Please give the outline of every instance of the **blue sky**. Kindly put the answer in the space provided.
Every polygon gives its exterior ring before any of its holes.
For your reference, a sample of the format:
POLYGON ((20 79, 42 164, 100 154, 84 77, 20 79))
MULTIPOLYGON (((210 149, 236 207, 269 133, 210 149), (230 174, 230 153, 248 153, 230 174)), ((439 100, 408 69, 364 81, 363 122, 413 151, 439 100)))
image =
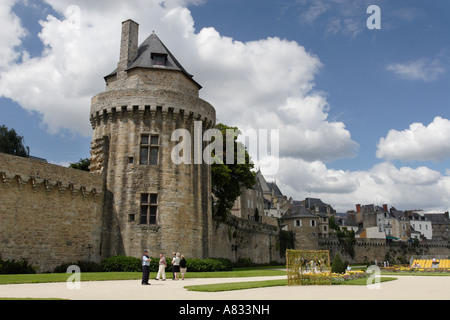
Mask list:
MULTIPOLYGON (((316 88, 326 92, 330 106, 330 117, 344 122, 354 138, 360 145, 358 156, 330 164, 333 168, 346 170, 367 169, 379 160, 375 157, 377 141, 386 135, 390 129, 405 130, 414 122, 431 123, 435 116, 449 117, 450 93, 450 79, 448 71, 438 77, 436 81, 405 80, 385 68, 392 63, 402 63, 423 59, 437 59, 442 68, 446 69, 450 61, 450 5, 444 1, 380 1, 382 24, 381 30, 370 30, 364 27, 369 15, 365 11, 368 5, 360 5, 358 13, 348 15, 361 25, 357 35, 353 36, 341 31, 336 34, 327 33, 327 22, 340 17, 345 7, 337 3, 311 23, 303 22, 301 15, 309 8, 293 1, 241 1, 217 0, 191 9, 198 29, 212 25, 221 33, 241 41, 248 41, 269 36, 276 36, 296 41, 318 56, 324 66, 316 80, 316 88)), ((448 162, 426 163, 443 173, 448 167, 448 162)), ((368 3, 376 5, 376 0, 368 3)), ((304 1, 309 5, 313 1, 304 1)))
POLYGON ((140 23, 142 41, 154 30, 180 61, 203 86, 201 96, 216 107, 219 120, 231 125, 246 126, 252 123, 281 130, 281 168, 279 174, 267 178, 277 181, 285 194, 299 200, 307 196, 319 197, 341 210, 353 209, 355 203, 387 203, 403 209, 448 210, 450 206, 450 111, 450 4, 444 0, 419 1, 403 0, 354 1, 346 0, 262 0, 190 0, 156 1, 149 0, 121 1, 43 1, 7 0, 1 6, 0 12, 9 28, 0 43, 0 54, 4 58, 0 68, 0 122, 24 136, 32 154, 62 165, 88 157, 90 145, 89 117, 90 97, 104 90, 103 76, 112 71, 117 63, 121 21, 131 18, 140 23), (381 10, 381 30, 369 30, 366 25, 368 5, 377 4, 381 10), (66 11, 75 2, 79 12, 66 11), (242 81, 247 76, 263 82, 242 81), (234 101, 224 102, 226 95, 233 95, 234 101), (241 101, 243 105, 235 110, 233 105, 241 101))

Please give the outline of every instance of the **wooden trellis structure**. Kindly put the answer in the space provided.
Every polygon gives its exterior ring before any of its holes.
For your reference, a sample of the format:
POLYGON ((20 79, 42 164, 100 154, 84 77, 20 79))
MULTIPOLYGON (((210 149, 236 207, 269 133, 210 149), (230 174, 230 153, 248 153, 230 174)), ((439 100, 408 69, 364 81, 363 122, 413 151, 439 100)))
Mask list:
POLYGON ((292 286, 295 285, 331 285, 332 279, 331 273, 330 256, 328 250, 307 251, 301 250, 286 250, 286 256, 288 285, 292 286))

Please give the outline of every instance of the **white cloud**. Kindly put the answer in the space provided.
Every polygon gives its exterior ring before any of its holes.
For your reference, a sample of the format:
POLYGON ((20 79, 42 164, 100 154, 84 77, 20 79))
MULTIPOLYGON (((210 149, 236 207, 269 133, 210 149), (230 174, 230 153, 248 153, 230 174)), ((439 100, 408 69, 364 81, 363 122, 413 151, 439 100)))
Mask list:
MULTIPOLYGON (((182 18, 187 15, 182 12, 176 17, 170 17, 171 12, 178 9, 165 9, 154 1, 142 1, 132 3, 121 1, 109 1, 108 3, 95 1, 78 1, 79 11, 79 19, 74 20, 70 15, 74 11, 66 11, 72 5, 72 1, 59 1, 47 0, 53 9, 66 17, 63 21, 49 14, 45 21, 41 21, 42 29, 39 36, 44 45, 43 56, 31 58, 24 52, 16 52, 17 55, 23 54, 23 61, 16 63, 9 63, 0 73, 0 95, 18 102, 25 110, 41 113, 43 124, 51 134, 67 130, 88 137, 92 134, 89 121, 90 100, 96 94, 104 90, 103 76, 114 70, 119 56, 120 34, 121 22, 130 17, 137 17, 137 21, 156 21, 151 25, 146 25, 147 29, 165 25, 168 32, 178 33, 174 28, 181 29, 177 25, 185 27, 186 21, 175 22, 176 18, 182 18), (74 26, 75 21, 80 25, 74 26)), ((152 31, 143 29, 143 35, 149 35, 152 31)), ((20 33, 16 37, 20 40, 20 33)))
MULTIPOLYGON (((45 45, 43 56, 31 58, 17 49, 25 32, 20 26, 20 21, 9 13, 13 0, 9 0, 0 4, 0 15, 6 23, 7 37, 0 40, 0 55, 5 51, 6 63, 0 66, 0 95, 16 100, 24 109, 39 112, 49 131, 55 133, 66 130, 90 136, 89 111, 91 97, 104 90, 103 76, 113 71, 118 61, 119 53, 121 21, 131 18, 140 24, 140 39, 141 43, 154 30, 183 65, 203 87, 200 95, 216 107, 218 121, 244 129, 251 128, 280 129, 280 171, 276 178, 285 194, 298 199, 307 196, 309 191, 331 204, 348 209, 354 207, 354 202, 368 203, 377 202, 397 204, 403 208, 419 207, 430 209, 449 202, 450 178, 427 168, 396 168, 388 163, 382 163, 366 171, 342 171, 328 168, 324 161, 354 156, 358 146, 343 123, 328 119, 329 106, 325 94, 315 90, 314 80, 320 70, 321 61, 298 43, 274 37, 255 41, 240 42, 220 34, 212 27, 195 32, 193 16, 183 5, 201 3, 196 0, 173 0, 161 5, 162 1, 152 0, 118 1, 77 1, 80 11, 79 27, 74 28, 73 21, 69 16, 62 21, 50 15, 42 23, 40 38, 45 45), (23 61, 15 62, 22 54, 23 61)), ((63 17, 73 0, 46 0, 63 17)), ((387 150, 380 142, 379 152, 387 150)), ((385 140, 391 142, 390 135, 385 140)))
POLYGON ((397 75, 402 79, 411 80, 418 80, 427 82, 431 82, 437 80, 442 75, 446 72, 439 59, 433 59, 425 58, 403 63, 399 63, 391 64, 386 67, 386 70, 394 72, 397 75))
POLYGON ((403 131, 391 130, 385 138, 381 138, 378 144, 378 149, 376 153, 376 157, 390 160, 395 160, 393 159, 412 161, 416 160, 421 161, 431 160, 436 161, 442 160, 450 158, 450 121, 441 117, 436 117, 428 126, 418 123, 411 124, 409 128, 403 131))
POLYGON ((22 43, 21 39, 27 35, 27 32, 21 25, 20 19, 13 13, 11 9, 13 5, 18 1, 16 0, 4 0, 0 2, 0 18, 2 22, 2 26, 0 29, 0 71, 6 67, 20 57, 20 53, 15 50, 22 43))
POLYGON ((317 19, 323 14, 329 10, 329 5, 326 3, 321 1, 317 1, 312 3, 310 7, 306 8, 306 9, 300 16, 301 21, 306 23, 312 25, 316 19, 317 19))
POLYGON ((366 27, 366 20, 368 16, 364 15, 367 7, 369 5, 369 1, 357 1, 359 2, 344 0, 299 0, 292 3, 290 6, 295 7, 300 11, 299 18, 300 22, 308 25, 323 28, 325 36, 341 34, 348 37, 353 38, 362 32, 366 27))
POLYGON ((131 17, 140 24, 140 41, 144 40, 154 30, 183 65, 204 88, 200 95, 215 106, 219 121, 243 128, 254 128, 281 129, 282 154, 310 160, 328 160, 354 156, 357 146, 342 122, 329 122, 327 112, 328 106, 325 95, 314 91, 314 80, 321 67, 321 61, 296 42, 275 37, 244 43, 222 35, 213 28, 205 28, 196 33, 193 19, 189 10, 181 5, 188 3, 199 4, 197 0, 152 1, 142 0, 131 2, 111 1, 106 4, 84 0, 77 3, 79 11, 70 10, 71 0, 46 0, 54 9, 67 17, 63 21, 51 16, 41 22, 42 30, 39 36, 45 47, 42 57, 29 58, 25 56, 23 62, 10 65, 0 76, 0 94, 16 101, 25 109, 39 112, 49 132, 54 133, 67 129, 90 137, 89 111, 91 97, 104 90, 103 76, 114 70, 118 60, 121 22, 131 17))
POLYGON ((196 38, 197 44, 198 67, 193 62, 193 69, 197 69, 198 78, 204 86, 201 96, 216 106, 218 121, 237 126, 243 130, 251 128, 280 129, 280 155, 312 160, 329 160, 354 156, 357 146, 343 123, 328 121, 328 105, 322 93, 313 91, 313 80, 321 65, 318 58, 306 52, 305 48, 294 42, 273 38, 244 43, 222 36, 213 28, 202 29, 196 38))
POLYGON ((300 158, 309 161, 321 160, 322 161, 329 161, 341 158, 350 158, 356 155, 358 144, 351 139, 351 135, 342 122, 332 122, 328 121, 327 107, 328 107, 326 100, 322 95, 316 93, 303 97, 295 97, 287 99, 286 104, 279 108, 278 114, 268 113, 266 119, 259 119, 258 123, 266 124, 266 127, 274 126, 280 128, 280 153, 282 157, 300 158))
POLYGON ((342 34, 350 37, 351 38, 355 37, 364 30, 362 26, 361 20, 357 18, 336 18, 329 21, 325 31, 326 35, 333 35, 341 33, 342 34))
POLYGON ((367 204, 387 204, 401 210, 415 209, 420 208, 430 211, 442 212, 450 209, 450 177, 424 167, 415 168, 405 167, 399 168, 388 162, 383 162, 363 171, 345 171, 332 169, 320 162, 309 162, 287 158, 280 160, 280 173, 275 177, 268 177, 268 181, 274 178, 284 194, 291 196, 297 201, 309 197, 317 197, 330 204, 336 209, 343 211, 354 209, 356 203, 367 204))

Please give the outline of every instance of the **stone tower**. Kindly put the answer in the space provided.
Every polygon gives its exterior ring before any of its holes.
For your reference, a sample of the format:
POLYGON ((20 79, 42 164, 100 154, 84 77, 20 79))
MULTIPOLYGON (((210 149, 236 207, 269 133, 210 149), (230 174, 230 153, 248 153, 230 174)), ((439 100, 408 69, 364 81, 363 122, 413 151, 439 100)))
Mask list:
POLYGON ((177 129, 187 129, 193 138, 190 145, 194 146, 194 128, 202 128, 202 134, 215 125, 215 108, 198 97, 201 87, 176 59, 154 32, 138 47, 139 24, 131 20, 123 21, 119 63, 115 71, 105 77, 106 90, 92 98, 90 118, 93 131, 91 150, 91 172, 103 173, 105 194, 103 217, 103 230, 101 254, 105 257, 120 254, 139 256, 143 249, 149 249, 151 255, 156 257, 161 252, 169 253, 173 251, 180 252, 191 258, 208 258, 212 231, 211 175, 210 166, 203 164, 175 164, 171 157, 172 149, 181 142, 172 140, 172 133, 177 129))

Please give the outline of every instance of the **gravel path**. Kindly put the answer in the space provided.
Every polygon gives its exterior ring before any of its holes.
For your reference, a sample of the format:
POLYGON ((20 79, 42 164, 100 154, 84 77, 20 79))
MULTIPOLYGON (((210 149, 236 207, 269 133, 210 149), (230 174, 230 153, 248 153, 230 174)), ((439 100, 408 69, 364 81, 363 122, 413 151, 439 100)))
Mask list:
POLYGON ((272 279, 282 279, 286 277, 280 276, 278 277, 224 278, 202 279, 189 279, 177 281, 170 280, 164 281, 150 280, 151 286, 142 286, 139 280, 81 282, 81 289, 68 289, 66 283, 26 284, 6 285, 0 285, 0 297, 15 298, 59 298, 75 300, 375 300, 450 300, 450 277, 424 276, 399 276, 397 281, 384 282, 380 284, 381 288, 371 290, 366 286, 331 286, 275 287, 213 293, 193 292, 187 291, 184 286, 216 283, 258 281, 272 279))

